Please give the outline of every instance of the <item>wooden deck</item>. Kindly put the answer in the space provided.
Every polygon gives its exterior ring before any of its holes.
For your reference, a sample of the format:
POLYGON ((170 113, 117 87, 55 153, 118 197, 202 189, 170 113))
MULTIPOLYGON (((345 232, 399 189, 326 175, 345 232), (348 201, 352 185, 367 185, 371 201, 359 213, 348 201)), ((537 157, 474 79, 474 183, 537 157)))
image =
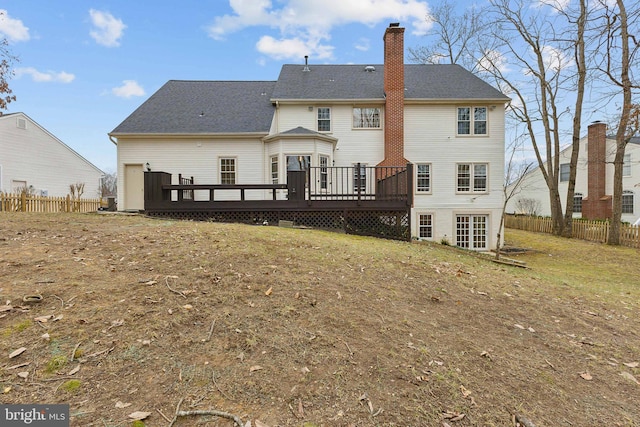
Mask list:
POLYGON ((412 204, 412 165, 401 167, 369 167, 358 165, 351 167, 312 167, 304 171, 288 171, 286 184, 197 184, 191 179, 179 177, 178 184, 172 184, 172 175, 164 172, 145 172, 145 193, 144 207, 146 215, 187 219, 264 224, 276 224, 283 220, 290 221, 297 225, 321 228, 338 229, 345 232, 405 240, 410 238, 410 211, 412 204))

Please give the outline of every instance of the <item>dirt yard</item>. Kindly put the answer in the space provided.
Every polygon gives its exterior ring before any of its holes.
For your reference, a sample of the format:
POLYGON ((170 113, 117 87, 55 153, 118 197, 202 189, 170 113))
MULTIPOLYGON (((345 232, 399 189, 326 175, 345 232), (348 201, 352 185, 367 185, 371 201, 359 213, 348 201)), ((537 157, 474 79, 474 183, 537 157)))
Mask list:
POLYGON ((155 220, 137 216, 85 214, 0 214, 0 396, 2 403, 70 403, 71 426, 232 426, 250 421, 252 426, 516 426, 516 421, 538 427, 640 426, 640 264, 638 251, 511 231, 507 232, 508 242, 534 250, 517 256, 533 268, 523 269, 494 263, 486 258, 436 244, 396 242, 304 229, 155 220), (181 411, 222 411, 238 421, 210 414, 175 416, 178 406, 181 411), (147 417, 136 424, 129 415, 138 412, 147 417))

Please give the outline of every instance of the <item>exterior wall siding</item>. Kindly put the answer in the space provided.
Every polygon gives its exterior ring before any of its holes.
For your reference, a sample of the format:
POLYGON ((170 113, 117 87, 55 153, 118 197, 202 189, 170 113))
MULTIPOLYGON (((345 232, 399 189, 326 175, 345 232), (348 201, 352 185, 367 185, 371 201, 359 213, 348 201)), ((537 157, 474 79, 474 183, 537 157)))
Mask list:
POLYGON ((503 196, 504 156, 504 120, 502 104, 489 113, 488 122, 489 130, 487 136, 456 137, 457 115, 457 105, 407 105, 405 109, 405 157, 412 163, 429 163, 431 167, 431 190, 430 194, 415 193, 412 223, 412 236, 418 236, 418 218, 421 213, 432 213, 434 217, 433 240, 438 241, 445 239, 455 245, 456 215, 463 214, 486 215, 490 218, 488 234, 490 248, 495 248, 497 231, 499 227, 503 196), (488 163, 487 191, 482 193, 456 193, 456 176, 458 163, 488 163))
POLYGON ((61 197, 69 194, 69 185, 77 183, 85 183, 83 198, 99 198, 100 179, 104 173, 96 167, 24 114, 11 114, 0 117, 0 162, 1 168, 0 191, 7 192, 13 192, 12 181, 26 181, 27 186, 33 186, 36 192, 41 194, 44 190, 49 197, 61 197), (26 125, 24 129, 17 126, 17 119, 23 120, 26 125))

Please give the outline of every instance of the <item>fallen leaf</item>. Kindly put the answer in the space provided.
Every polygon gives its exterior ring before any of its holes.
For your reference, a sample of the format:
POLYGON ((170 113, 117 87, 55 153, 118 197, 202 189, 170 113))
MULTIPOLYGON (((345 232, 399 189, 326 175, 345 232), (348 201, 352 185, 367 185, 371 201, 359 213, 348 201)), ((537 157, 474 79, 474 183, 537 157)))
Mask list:
POLYGON ((265 424, 258 420, 255 420, 255 427, 270 427, 266 424, 265 424))
POLYGON ((10 359, 18 356, 24 352, 26 351, 26 347, 22 347, 12 352, 9 356, 10 359))
POLYGON ((191 304, 187 304, 181 307, 185 308, 183 309, 189 310, 193 309, 193 306, 191 304))
POLYGON ((146 285, 154 285, 158 283, 158 282, 154 280, 151 280, 144 283, 146 285))
POLYGON ((61 320, 63 317, 63 315, 61 314, 57 316, 52 319, 53 322, 61 320))
POLYGON ((535 333, 535 330, 531 327, 530 327, 526 329, 528 330, 528 331, 532 333, 535 333))
POLYGON ((80 365, 77 365, 76 367, 71 370, 68 374, 69 375, 73 375, 80 371, 80 365))
POLYGON ((519 324, 514 324, 515 327, 523 330, 525 329, 525 327, 519 324))
POLYGON ((266 292, 265 290, 265 295, 268 296, 270 296, 271 295, 273 291, 272 287, 270 287, 266 292))
POLYGON ((622 363, 626 366, 630 368, 638 368, 636 367, 640 366, 640 363, 636 362, 630 362, 628 363, 622 363))
POLYGON ((460 387, 460 389, 462 393, 465 398, 471 395, 471 391, 467 390, 462 384, 460 387))
POLYGON ((115 407, 121 409, 131 406, 131 403, 124 403, 120 401, 118 401, 117 403, 116 401, 115 407))
POLYGON ((250 372, 253 372, 264 369, 263 367, 258 365, 255 365, 250 367, 250 372))
POLYGON ((590 381, 594 378, 587 372, 583 372, 585 373, 581 373, 580 376, 581 377, 586 380, 589 381, 590 381))
POLYGON ((49 333, 45 333, 40 337, 47 341, 51 340, 50 339, 50 337, 49 333))
POLYGON ((10 370, 24 367, 29 365, 31 363, 29 362, 25 362, 20 364, 11 366, 3 369, 7 370, 10 370))
POLYGON ((150 415, 151 415, 151 412, 136 411, 128 415, 128 417, 134 420, 142 420, 146 418, 150 415))
POLYGON ((43 315, 45 316, 40 316, 33 319, 36 321, 42 323, 46 323, 48 320, 53 318, 55 316, 51 315, 43 315))
POLYGON ((26 379, 29 375, 29 372, 28 371, 24 371, 22 372, 18 372, 17 375, 22 378, 26 379))
POLYGON ((639 385, 640 385, 640 381, 633 375, 630 373, 625 371, 625 372, 620 373, 620 375, 629 380, 639 385))
POLYGON ((12 388, 11 386, 7 386, 3 388, 3 393, 6 394, 10 392, 12 388))
POLYGON ((13 310, 13 306, 9 305, 3 305, 1 306, 0 307, 0 312, 5 312, 13 310))
POLYGON ((304 374, 310 373, 310 371, 306 366, 302 368, 301 367, 301 372, 304 374))

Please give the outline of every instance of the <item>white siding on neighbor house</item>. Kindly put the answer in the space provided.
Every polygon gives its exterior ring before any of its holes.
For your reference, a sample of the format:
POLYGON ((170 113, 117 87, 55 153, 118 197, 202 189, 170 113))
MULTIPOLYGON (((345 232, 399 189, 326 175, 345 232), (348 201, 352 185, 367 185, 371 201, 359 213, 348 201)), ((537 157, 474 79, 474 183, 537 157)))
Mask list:
MULTIPOLYGON (((124 201, 124 189, 126 185, 124 172, 126 164, 149 164, 151 170, 172 173, 172 184, 178 184, 178 174, 182 173, 186 177, 193 176, 196 184, 220 184, 220 158, 236 158, 236 183, 254 184, 264 182, 265 168, 263 145, 260 139, 248 137, 243 139, 233 138, 219 138, 186 139, 160 138, 147 140, 118 138, 118 201, 124 201)), ((221 199, 239 199, 239 191, 227 192, 223 193, 218 193, 221 199)), ((247 191, 246 198, 262 199, 262 192, 252 191, 247 191)), ((208 194, 196 190, 195 199, 208 199, 208 194)), ((131 209, 123 204, 119 204, 118 209, 124 210, 131 209)))
MULTIPOLYGON (((534 199, 541 205, 538 215, 551 216, 549 191, 539 168, 535 167, 524 179, 507 206, 507 213, 520 213, 517 204, 520 199, 534 199)), ((633 214, 622 214, 622 221, 633 223, 640 218, 640 144, 630 143, 626 146, 625 154, 630 154, 631 168, 631 176, 623 176, 623 190, 630 191, 634 193, 634 207, 633 214)), ((580 141, 580 148, 577 166, 575 193, 581 193, 584 198, 588 197, 588 151, 587 137, 583 137, 580 141)), ((613 194, 613 183, 614 167, 612 162, 615 156, 615 141, 607 138, 606 192, 609 196, 613 194)), ((564 212, 566 204, 566 198, 568 190, 568 182, 559 182, 559 191, 564 212)), ((570 163, 571 150, 569 146, 560 153, 560 164, 570 163)), ((574 217, 582 217, 581 213, 574 213, 574 217)))
MULTIPOLYGON (((455 245, 456 215, 462 214, 485 215, 489 216, 488 243, 489 248, 494 248, 496 244, 496 237, 499 226, 503 196, 504 148, 504 109, 502 105, 488 111, 488 136, 456 136, 457 120, 457 105, 407 105, 405 109, 405 156, 411 163, 430 163, 431 192, 427 194, 414 192, 414 206, 412 214, 412 236, 418 236, 418 220, 420 214, 433 214, 433 240, 438 241, 445 239, 455 245), (457 163, 484 163, 488 164, 487 191, 482 193, 458 193, 456 189, 457 163)), ((415 169, 414 171, 414 191, 415 187, 415 169)))
POLYGON ((0 191, 7 192, 13 192, 12 182, 19 181, 26 182, 26 186, 33 186, 37 194, 45 194, 52 197, 61 197, 69 194, 71 184, 80 183, 85 183, 83 198, 99 198, 100 179, 104 173, 31 119, 23 113, 16 113, 0 117, 0 186, 0 191), (24 124, 24 128, 17 126, 24 124))
POLYGON ((317 107, 331 107, 331 131, 326 134, 338 139, 335 151, 331 160, 335 161, 335 166, 349 166, 358 162, 369 165, 374 166, 384 159, 384 139, 383 120, 384 108, 380 105, 362 104, 357 106, 375 106, 381 108, 381 129, 353 129, 353 105, 311 104, 306 106, 285 104, 279 106, 276 127, 271 133, 285 132, 299 126, 304 127, 310 130, 317 131, 317 107), (309 111, 309 106, 313 108, 309 111))

